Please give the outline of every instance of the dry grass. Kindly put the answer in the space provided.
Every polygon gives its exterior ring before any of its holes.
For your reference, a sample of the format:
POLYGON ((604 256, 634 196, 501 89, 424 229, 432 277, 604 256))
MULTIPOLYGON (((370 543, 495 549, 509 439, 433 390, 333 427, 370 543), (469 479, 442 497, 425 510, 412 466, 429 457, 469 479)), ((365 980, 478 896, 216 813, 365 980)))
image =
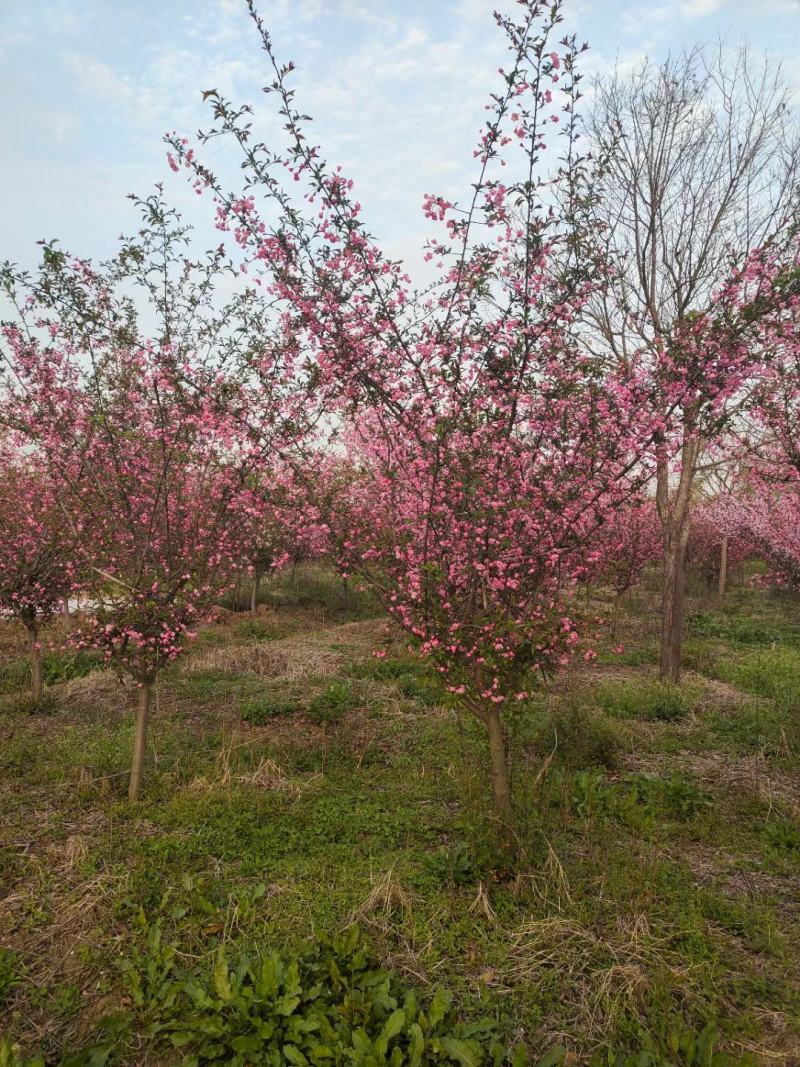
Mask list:
POLYGON ((321 781, 323 775, 317 774, 305 779, 298 779, 287 776, 281 767, 272 759, 264 758, 251 774, 238 776, 237 780, 258 788, 273 790, 292 796, 298 796, 321 781))
POLYGON ((285 676, 288 663, 279 642, 239 644, 213 648, 190 657, 185 665, 186 673, 195 673, 210 670, 221 670, 227 673, 252 673, 267 677, 285 676))
POLYGON ((94 671, 80 677, 72 679, 59 688, 59 704, 67 714, 76 714, 83 718, 89 714, 94 721, 105 721, 122 713, 128 714, 134 695, 133 683, 122 679, 112 669, 94 671))
MULTIPOLYGON (((17 885, 14 892, 0 901, 0 926, 5 943, 21 954, 27 963, 25 982, 33 989, 47 988, 55 981, 67 980, 79 989, 84 1000, 84 1011, 88 1013, 95 998, 96 975, 83 950, 86 946, 99 950, 102 940, 101 929, 108 924, 110 913, 124 886, 121 876, 102 873, 86 881, 75 881, 75 874, 87 844, 74 835, 59 852, 60 864, 49 864, 46 857, 32 857, 28 878, 17 885), (30 916, 36 916, 36 923, 31 923, 30 916)), ((58 1032, 64 1038, 63 1021, 44 1009, 33 1013, 25 1022, 25 1037, 33 1043, 41 1043, 50 1033, 58 1032)))
POLYGON ((546 839, 547 857, 537 869, 518 872, 514 880, 513 889, 518 896, 529 890, 546 907, 560 914, 574 903, 568 877, 561 862, 550 841, 546 839))
POLYGON ((239 754, 261 741, 258 737, 242 740, 239 734, 234 734, 223 741, 217 761, 218 765, 218 772, 214 777, 200 776, 192 780, 188 787, 192 791, 201 792, 243 784, 257 788, 281 793, 293 799, 322 782, 322 774, 315 774, 303 779, 289 776, 275 759, 263 756, 255 767, 243 774, 239 766, 239 754))
POLYGON ((337 673, 345 663, 366 655, 379 646, 383 638, 383 626, 380 621, 368 620, 328 627, 321 630, 303 632, 281 639, 257 642, 246 642, 216 647, 192 656, 187 661, 185 669, 193 672, 217 669, 232 673, 244 672, 293 680, 305 679, 312 676, 325 677, 337 673))
POLYGON ((479 881, 476 896, 468 910, 470 914, 483 917, 491 924, 496 924, 497 920, 497 915, 495 910, 492 905, 482 881, 479 881))
POLYGON ((394 876, 393 868, 389 868, 378 880, 372 879, 371 891, 367 897, 350 916, 350 921, 368 921, 377 918, 387 922, 398 914, 405 918, 412 910, 413 897, 394 876))
POLYGON ((666 767, 671 773, 685 773, 696 779, 698 785, 707 791, 736 798, 746 793, 758 798, 771 810, 774 805, 785 805, 795 817, 800 817, 800 775, 783 771, 759 755, 737 755, 724 750, 699 752, 689 750, 682 752, 670 753, 668 761, 662 753, 635 752, 624 759, 626 769, 661 775, 666 767))
POLYGON ((558 975, 562 994, 561 1006, 565 1028, 563 1036, 581 1032, 590 1040, 600 1040, 620 1014, 642 1018, 648 997, 651 972, 667 973, 675 988, 687 990, 690 968, 681 963, 679 954, 671 947, 672 937, 654 935, 644 914, 618 917, 615 930, 601 933, 568 915, 556 915, 526 922, 512 934, 509 945, 508 979, 511 984, 536 984, 545 972, 552 971, 558 975))

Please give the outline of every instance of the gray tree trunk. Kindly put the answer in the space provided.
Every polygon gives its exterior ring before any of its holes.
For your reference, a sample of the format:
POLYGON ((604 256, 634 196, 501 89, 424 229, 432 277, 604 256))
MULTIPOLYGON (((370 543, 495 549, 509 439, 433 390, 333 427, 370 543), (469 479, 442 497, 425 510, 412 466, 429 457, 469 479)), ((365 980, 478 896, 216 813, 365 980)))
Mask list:
POLYGON ((152 693, 152 682, 141 683, 138 695, 135 729, 134 747, 129 786, 129 799, 135 803, 141 798, 149 716, 152 693))
POLYGON ((31 671, 31 694, 33 701, 37 704, 42 701, 44 690, 44 675, 42 654, 39 639, 38 627, 35 621, 26 624, 31 671))
POLYGON ((720 602, 724 605, 727 589, 728 565, 728 536, 722 538, 718 588, 718 594, 720 602))
POLYGON ((511 845, 513 830, 513 815, 511 799, 511 792, 505 731, 499 710, 495 705, 486 711, 485 722, 489 739, 491 778, 494 810, 500 824, 502 838, 506 845, 511 845))

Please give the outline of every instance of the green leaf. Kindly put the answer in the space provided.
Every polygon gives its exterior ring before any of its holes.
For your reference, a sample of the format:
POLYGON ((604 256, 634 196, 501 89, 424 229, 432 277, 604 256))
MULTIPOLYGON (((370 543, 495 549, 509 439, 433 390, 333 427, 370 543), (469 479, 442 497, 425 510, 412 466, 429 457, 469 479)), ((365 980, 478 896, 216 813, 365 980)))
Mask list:
POLYGON ((418 1023, 414 1021, 409 1029, 409 1037, 410 1037, 408 1049, 409 1061, 409 1067, 420 1067, 425 1046, 425 1040, 422 1029, 418 1023))
POLYGON ((185 1031, 178 1031, 170 1034, 170 1040, 174 1046, 180 1048, 190 1043, 194 1037, 193 1033, 185 1031))
POLYGON ((352 1044, 355 1051, 365 1056, 372 1055, 372 1043, 363 1028, 359 1028, 352 1033, 352 1044))
POLYGON ((401 1033, 406 1023, 406 1015, 403 1008, 399 1008, 393 1012, 384 1025, 380 1036, 387 1042, 387 1048, 390 1040, 401 1033))
POLYGON ((483 1058, 482 1051, 471 1043, 454 1038, 443 1037, 439 1040, 442 1047, 451 1059, 457 1062, 463 1067, 481 1067, 483 1058))
POLYGON ((309 1061, 301 1051, 295 1045, 284 1045, 282 1051, 287 1063, 295 1065, 298 1067, 308 1067, 309 1061))
POLYGON ((432 999, 429 1012, 429 1027, 432 1031, 443 1021, 451 1005, 451 998, 449 994, 446 990, 439 988, 432 999))
POLYGON ((262 1047, 262 1042, 257 1036, 251 1035, 242 1035, 231 1040, 231 1048, 237 1052, 246 1052, 257 1053, 261 1051, 262 1047))
POLYGON ((323 1060, 333 1059, 335 1056, 334 1050, 326 1045, 315 1045, 310 1049, 310 1054, 314 1063, 323 1060))
MULTIPOLYGON (((559 1045, 549 1050, 544 1057, 539 1060, 536 1067, 557 1067, 562 1064, 568 1051, 563 1046, 559 1045)), ((526 1059, 520 1062, 528 1063, 526 1052, 526 1059)), ((515 1067, 516 1067, 515 1061, 511 1060, 515 1067)), ((517 1048, 523 1047, 518 1045, 517 1048)))
POLYGON ((511 1067, 528 1067, 530 1061, 526 1046, 519 1042, 513 1049, 510 1060, 511 1067))
POLYGON ((407 1020, 410 1022, 414 1022, 416 1020, 418 1012, 418 1003, 416 995, 412 989, 406 995, 403 1004, 407 1020))
POLYGON ((219 945, 214 971, 214 983, 217 994, 223 1002, 230 1002, 232 998, 232 991, 229 979, 228 965, 223 946, 219 945))

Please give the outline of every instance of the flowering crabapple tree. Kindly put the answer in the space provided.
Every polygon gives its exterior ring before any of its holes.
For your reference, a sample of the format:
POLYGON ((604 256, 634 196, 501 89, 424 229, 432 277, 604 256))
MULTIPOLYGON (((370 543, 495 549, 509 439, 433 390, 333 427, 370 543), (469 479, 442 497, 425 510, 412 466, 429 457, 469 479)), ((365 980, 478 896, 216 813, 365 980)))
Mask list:
POLYGON ((772 581, 776 586, 794 591, 800 590, 800 496, 797 491, 800 485, 788 486, 784 480, 781 484, 751 472, 749 483, 738 487, 738 491, 719 498, 716 504, 719 526, 731 540, 749 544, 752 552, 765 560, 770 568, 772 581))
POLYGON ((33 278, 5 268, 5 287, 17 310, 17 321, 5 324, 4 418, 25 430, 68 525, 93 607, 78 640, 104 651, 109 661, 138 687, 138 705, 129 792, 132 800, 140 798, 151 697, 160 670, 178 657, 210 601, 246 563, 244 533, 253 515, 248 480, 279 447, 291 447, 301 432, 304 376, 295 372, 292 344, 264 333, 259 300, 251 293, 238 293, 228 303, 216 303, 212 294, 227 266, 219 250, 196 263, 186 259, 187 231, 158 195, 142 203, 143 225, 136 239, 125 240, 117 258, 99 267, 46 246, 42 270, 33 278), (157 327, 145 333, 138 323, 145 313, 157 327), (132 292, 144 298, 137 307, 132 292))
POLYGON ((746 459, 739 464, 738 477, 728 492, 721 493, 714 503, 714 519, 728 540, 735 539, 752 551, 759 554, 771 565, 775 582, 782 587, 797 588, 800 583, 800 442, 800 251, 796 243, 800 226, 796 217, 791 228, 795 243, 788 243, 781 257, 776 257, 771 288, 761 323, 763 334, 772 356, 756 389, 754 409, 759 444, 748 449, 746 459))
MULTIPOLYGON (((247 542, 248 573, 250 580, 250 611, 254 616, 257 612, 258 594, 262 578, 290 564, 321 558, 328 548, 328 530, 321 520, 318 509, 313 503, 304 480, 299 477, 298 456, 294 463, 264 464, 251 481, 249 507, 250 523, 243 535, 247 542)), ((312 465, 307 457, 302 457, 302 464, 305 471, 312 465)))
POLYGON ((720 602, 724 602, 730 571, 741 564, 753 551, 753 547, 743 528, 734 530, 728 519, 728 490, 712 498, 703 499, 694 505, 687 545, 686 564, 703 578, 709 590, 716 585, 716 592, 720 602))
POLYGON ((638 378, 631 367, 609 374, 575 344, 573 325, 599 267, 577 178, 587 164, 578 151, 574 106, 580 95, 575 39, 555 40, 561 5, 524 0, 515 16, 495 16, 508 41, 510 60, 490 101, 474 154, 477 176, 464 207, 435 194, 425 197, 424 214, 442 229, 425 250, 437 280, 425 290, 415 289, 403 265, 387 259, 364 225, 349 179, 326 163, 308 136, 289 81, 293 65, 278 63, 268 31, 251 3, 250 9, 274 75, 265 91, 277 100, 287 135, 285 148, 251 143, 250 108, 237 108, 210 90, 215 125, 199 141, 228 135, 242 152, 245 187, 230 193, 181 137, 169 137, 171 165, 187 168, 197 189, 214 196, 219 229, 233 233, 248 268, 302 332, 301 345, 336 395, 348 450, 340 505, 325 514, 344 573, 357 573, 373 586, 397 621, 435 662, 451 691, 487 730, 495 811, 507 839, 512 818, 506 732, 509 705, 525 699, 535 681, 566 664, 581 638, 574 589, 586 572, 585 547, 605 518, 644 478, 638 378), (543 163, 551 137, 564 147, 549 169, 543 163), (564 188, 563 210, 555 209, 554 187, 564 188))
POLYGON ((600 545, 597 549, 599 573, 612 589, 615 597, 611 631, 616 632, 621 602, 630 589, 639 583, 646 567, 660 558, 662 549, 660 529, 653 499, 633 499, 614 511, 599 532, 600 545))
POLYGON ((742 466, 738 483, 727 493, 720 496, 715 505, 719 525, 728 537, 744 540, 771 565, 774 582, 781 587, 796 589, 800 586, 800 261, 796 260, 785 268, 778 281, 784 297, 771 323, 771 339, 777 350, 777 357, 768 368, 758 394, 757 412, 764 435, 762 445, 750 455, 748 464, 742 466))
POLYGON ((0 613, 18 620, 26 629, 31 667, 31 696, 36 704, 43 699, 44 679, 40 630, 75 587, 75 569, 72 542, 46 472, 35 456, 27 454, 19 444, 7 438, 0 447, 0 613))

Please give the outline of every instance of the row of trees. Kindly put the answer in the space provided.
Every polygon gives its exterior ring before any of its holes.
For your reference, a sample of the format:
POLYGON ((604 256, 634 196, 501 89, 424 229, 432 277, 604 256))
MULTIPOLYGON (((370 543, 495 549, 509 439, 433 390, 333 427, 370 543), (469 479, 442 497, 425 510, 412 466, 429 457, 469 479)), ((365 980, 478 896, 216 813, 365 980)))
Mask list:
POLYGON ((474 151, 476 177, 465 205, 429 195, 424 212, 437 229, 426 250, 437 271, 434 284, 416 289, 403 266, 386 258, 362 220, 351 182, 310 141, 289 77, 252 2, 249 9, 273 74, 267 89, 285 125, 284 146, 253 143, 249 112, 208 91, 214 123, 194 144, 170 136, 169 163, 212 199, 223 244, 196 261, 189 258, 188 234, 159 194, 139 204, 144 224, 111 261, 98 267, 45 244, 42 270, 33 277, 7 266, 2 277, 15 314, 4 326, 2 417, 9 468, 42 482, 28 509, 25 567, 42 594, 33 615, 45 615, 76 584, 92 604, 90 627, 80 635, 136 680, 140 695, 131 797, 139 796, 150 697, 159 669, 179 655, 202 613, 245 566, 257 577, 288 556, 325 550, 344 574, 359 575, 440 671, 449 690, 487 729, 495 809, 506 833, 512 822, 504 711, 587 646, 576 588, 617 556, 614 586, 622 593, 638 573, 618 551, 618 537, 637 538, 637 559, 654 547, 643 501, 655 479, 664 566, 663 677, 678 678, 682 574, 694 484, 705 458, 747 415, 769 434, 769 462, 750 447, 745 456, 765 486, 786 466, 797 410, 797 220, 792 152, 778 168, 776 146, 786 124, 777 80, 753 85, 744 63, 728 82, 693 81, 700 55, 653 73, 647 67, 624 95, 617 80, 607 84, 586 132, 578 113, 581 45, 559 36, 560 5, 523 0, 513 16, 496 16, 510 53, 474 151), (202 160, 202 148, 212 138, 228 138, 239 152, 244 186, 230 191, 202 160), (756 194, 775 206, 746 234, 712 219, 752 218, 756 194), (762 118, 763 134, 745 149, 737 137, 749 107, 762 118), (47 569, 46 532, 58 532, 62 567, 47 569), (693 208, 680 200, 680 183, 693 187, 707 173, 693 208), (719 138, 704 150, 698 124, 719 138))

